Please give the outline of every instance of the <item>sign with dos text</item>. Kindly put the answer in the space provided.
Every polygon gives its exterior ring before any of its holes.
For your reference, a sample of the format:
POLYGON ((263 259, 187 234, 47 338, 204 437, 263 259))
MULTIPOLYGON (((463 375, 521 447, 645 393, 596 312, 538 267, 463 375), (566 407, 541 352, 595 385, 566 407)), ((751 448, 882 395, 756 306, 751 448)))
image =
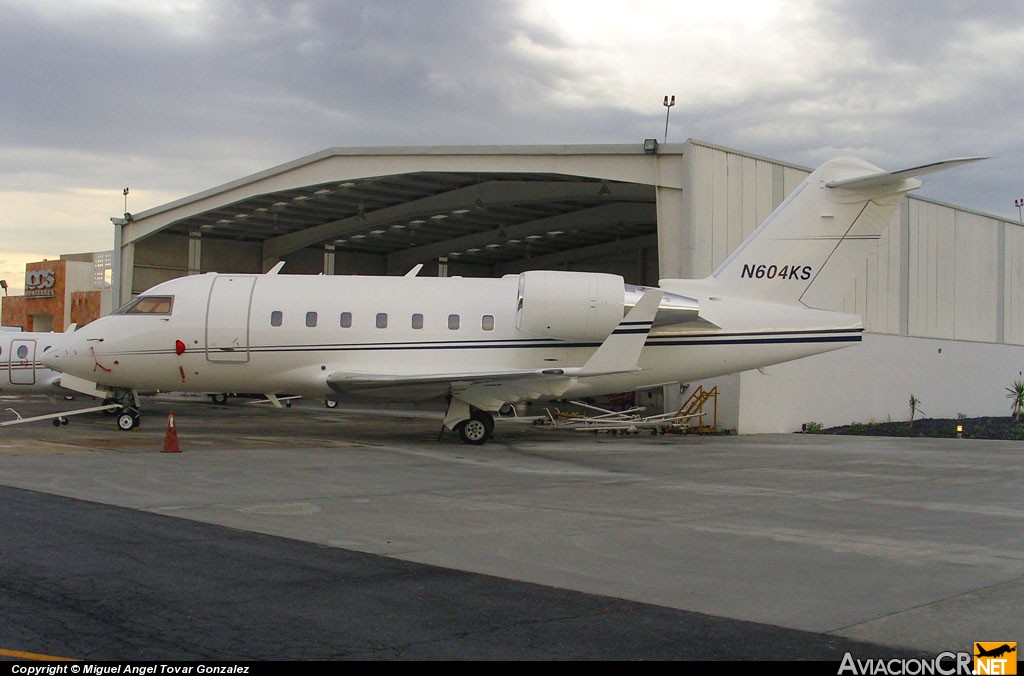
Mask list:
POLYGON ((52 269, 45 270, 27 270, 25 280, 25 296, 31 298, 54 297, 55 271, 52 269))

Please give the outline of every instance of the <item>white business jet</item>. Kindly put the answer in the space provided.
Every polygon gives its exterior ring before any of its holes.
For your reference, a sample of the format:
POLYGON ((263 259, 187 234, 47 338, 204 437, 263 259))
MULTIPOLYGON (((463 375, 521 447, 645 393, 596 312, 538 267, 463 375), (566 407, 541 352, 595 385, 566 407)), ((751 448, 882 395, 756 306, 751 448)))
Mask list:
POLYGON ((67 333, 39 332, 26 332, 14 327, 0 327, 0 394, 31 395, 73 395, 74 393, 60 387, 61 374, 44 365, 40 360, 41 356, 63 341, 74 329, 73 325, 67 333))
POLYGON ((280 263, 267 274, 206 274, 175 279, 153 287, 113 314, 81 328, 62 347, 46 353, 43 363, 64 373, 63 386, 124 403, 118 425, 129 429, 138 415, 136 390, 264 392, 273 401, 279 393, 320 397, 354 394, 391 399, 449 398, 444 424, 469 444, 482 444, 493 435, 494 413, 509 402, 579 398, 697 380, 775 364, 853 345, 862 339, 861 317, 814 308, 834 306, 845 293, 906 192, 922 185, 915 177, 981 158, 952 160, 898 172, 887 172, 857 159, 831 160, 811 174, 708 279, 665 279, 655 288, 629 286, 612 274, 536 270, 497 279, 392 277, 282 275, 280 263))

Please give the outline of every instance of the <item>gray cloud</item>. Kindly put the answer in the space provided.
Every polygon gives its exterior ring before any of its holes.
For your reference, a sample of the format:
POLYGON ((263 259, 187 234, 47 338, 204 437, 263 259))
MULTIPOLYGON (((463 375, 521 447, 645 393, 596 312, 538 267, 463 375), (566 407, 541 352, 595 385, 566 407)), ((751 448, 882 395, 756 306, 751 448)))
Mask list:
MULTIPOLYGON (((166 16, 130 9, 75 7, 64 12, 30 5, 7 7, 0 29, 0 86, 5 93, 0 109, 0 188, 30 190, 59 184, 119 190, 122 184, 187 194, 329 146, 631 142, 663 134, 664 109, 653 99, 648 114, 610 90, 599 99, 569 105, 560 95, 589 74, 558 56, 573 48, 559 30, 526 21, 514 0, 426 2, 243 1, 210 3, 197 13, 166 16)), ((1001 158, 983 169, 964 169, 927 185, 931 195, 980 209, 1009 214, 1015 182, 1024 168, 1016 77, 1023 67, 1018 30, 1024 10, 1018 3, 844 2, 829 0, 804 6, 818 41, 842 46, 829 54, 800 51, 799 78, 742 83, 724 100, 691 90, 673 112, 672 140, 690 136, 810 166, 836 154, 857 154, 891 169, 959 154, 996 154, 1001 158)))

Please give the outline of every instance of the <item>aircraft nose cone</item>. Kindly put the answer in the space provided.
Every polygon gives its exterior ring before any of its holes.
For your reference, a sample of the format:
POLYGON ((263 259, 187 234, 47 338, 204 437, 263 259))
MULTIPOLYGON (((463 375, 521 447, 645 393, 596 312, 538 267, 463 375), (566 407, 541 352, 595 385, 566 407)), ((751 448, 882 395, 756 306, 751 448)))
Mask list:
POLYGON ((91 360, 83 356, 83 351, 72 345, 59 346, 48 351, 41 356, 40 361, 48 368, 54 371, 72 375, 80 375, 91 371, 91 360))
POLYGON ((67 360, 68 352, 67 348, 58 347, 47 351, 41 356, 40 360, 46 367, 56 371, 61 371, 60 366, 67 360))

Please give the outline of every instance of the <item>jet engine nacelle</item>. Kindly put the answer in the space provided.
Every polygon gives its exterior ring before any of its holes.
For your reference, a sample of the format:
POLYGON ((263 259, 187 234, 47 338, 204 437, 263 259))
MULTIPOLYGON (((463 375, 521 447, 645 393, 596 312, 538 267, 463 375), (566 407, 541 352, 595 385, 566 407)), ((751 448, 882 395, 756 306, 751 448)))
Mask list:
POLYGON ((603 341, 623 318, 625 285, 622 277, 613 274, 554 271, 529 271, 520 274, 517 313, 517 328, 533 335, 563 340, 603 341))

